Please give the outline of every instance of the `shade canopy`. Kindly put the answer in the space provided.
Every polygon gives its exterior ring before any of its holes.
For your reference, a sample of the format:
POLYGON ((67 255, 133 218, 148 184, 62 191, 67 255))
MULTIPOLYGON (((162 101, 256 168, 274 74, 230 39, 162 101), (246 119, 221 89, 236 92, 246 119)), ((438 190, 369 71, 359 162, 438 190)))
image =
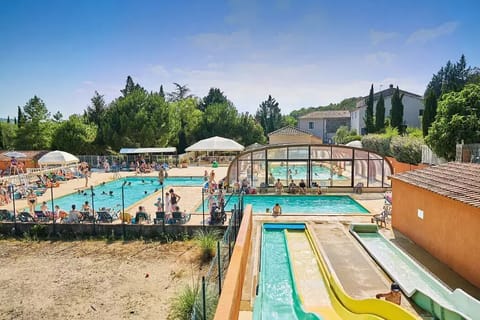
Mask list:
POLYGON ((358 140, 354 140, 344 145, 351 147, 359 148, 363 148, 362 143, 362 142, 358 140))
POLYGON ((234 152, 243 151, 245 147, 233 140, 221 137, 216 136, 199 141, 185 149, 185 150, 189 152, 196 151, 217 151, 234 152))
POLYGON ((12 158, 24 158, 28 157, 24 153, 15 151, 10 151, 3 153, 4 156, 12 158))
POLYGON ((41 157, 37 162, 41 165, 64 165, 74 163, 78 163, 79 159, 75 156, 69 153, 62 151, 57 150, 49 152, 41 157))
POLYGON ((164 154, 166 153, 175 154, 177 150, 176 149, 175 147, 153 148, 153 147, 151 148, 123 148, 120 150, 120 154, 155 154, 157 153, 164 154))

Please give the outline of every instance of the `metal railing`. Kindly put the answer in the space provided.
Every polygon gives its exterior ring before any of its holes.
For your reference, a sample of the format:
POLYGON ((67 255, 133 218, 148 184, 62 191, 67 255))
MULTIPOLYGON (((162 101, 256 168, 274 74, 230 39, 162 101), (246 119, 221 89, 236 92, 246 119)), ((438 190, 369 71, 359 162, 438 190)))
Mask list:
POLYGON ((235 244, 240 226, 243 217, 244 207, 243 193, 239 195, 238 202, 234 206, 229 223, 222 240, 217 242, 217 251, 215 256, 211 262, 207 273, 202 279, 194 305, 191 320, 205 320, 214 318, 217 303, 222 290, 223 282, 232 256, 233 248, 235 244))

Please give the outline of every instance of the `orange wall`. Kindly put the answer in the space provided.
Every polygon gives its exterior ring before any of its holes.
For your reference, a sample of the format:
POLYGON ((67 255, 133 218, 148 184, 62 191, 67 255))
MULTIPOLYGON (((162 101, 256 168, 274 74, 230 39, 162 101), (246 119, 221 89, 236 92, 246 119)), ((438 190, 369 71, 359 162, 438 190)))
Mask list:
POLYGON ((403 182, 392 178, 393 201, 392 210, 392 226, 397 229, 466 279, 480 288, 480 274, 479 270, 480 248, 479 234, 480 230, 480 209, 403 182), (418 217, 417 212, 418 208, 424 211, 423 220, 418 217))
POLYGON ((386 157, 391 164, 392 164, 394 172, 392 173, 394 174, 406 171, 410 171, 412 170, 424 168, 430 166, 425 164, 414 165, 397 161, 395 158, 391 157, 386 157))
MULTIPOLYGON (((25 160, 21 159, 23 160, 19 160, 19 162, 23 162, 25 164, 25 168, 35 168, 36 166, 36 161, 32 159, 27 159, 25 160)), ((7 161, 0 161, 0 170, 6 170, 10 165, 11 161, 9 160, 7 161)))
POLYGON ((215 314, 214 320, 224 320, 222 319, 234 320, 238 319, 242 292, 247 263, 249 255, 249 250, 251 246, 252 222, 252 205, 247 205, 244 210, 244 214, 235 245, 230 263, 227 272, 224 283, 215 314))

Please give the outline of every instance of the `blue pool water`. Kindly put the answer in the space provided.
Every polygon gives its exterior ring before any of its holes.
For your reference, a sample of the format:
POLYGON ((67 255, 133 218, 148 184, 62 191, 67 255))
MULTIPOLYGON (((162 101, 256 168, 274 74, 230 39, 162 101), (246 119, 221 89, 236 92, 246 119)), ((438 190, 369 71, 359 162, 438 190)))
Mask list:
MULTIPOLYGON (((265 213, 268 207, 271 213, 273 206, 278 202, 282 208, 282 214, 326 214, 330 213, 339 214, 368 213, 370 212, 349 196, 335 195, 304 195, 300 196, 294 195, 244 195, 244 204, 252 204, 254 212, 265 213)), ((233 205, 238 203, 238 198, 235 194, 228 202, 226 207, 226 211, 233 209, 233 205)), ((197 208, 197 212, 202 212, 202 204, 197 208)), ((208 204, 205 200, 205 210, 208 211, 208 204)), ((230 196, 228 194, 225 199, 228 200, 230 196)))
MULTIPOLYGON (((306 180, 307 172, 307 167, 304 165, 299 165, 293 166, 285 167, 287 166, 282 166, 272 167, 270 170, 275 179, 279 178, 282 180, 286 179, 291 180, 297 181, 301 179, 306 180), (292 170, 290 171, 286 170, 292 170)), ((312 180, 326 180, 330 179, 337 180, 347 180, 348 178, 342 175, 339 175, 335 173, 331 173, 329 168, 321 166, 312 166, 312 180)))
MULTIPOLYGON (((94 187, 94 206, 96 210, 102 207, 120 209, 122 205, 122 194, 121 187, 124 181, 128 181, 124 188, 124 204, 126 208, 156 192, 161 196, 161 187, 157 178, 151 177, 130 177, 109 182, 104 185, 99 185, 94 187), (111 190, 114 195, 109 195, 111 190)), ((81 209, 82 204, 87 200, 92 207, 92 196, 90 188, 80 192, 76 192, 59 198, 54 200, 54 205, 59 205, 61 209, 68 211, 71 209, 72 203, 76 205, 77 209, 81 209)), ((203 182, 203 177, 173 177, 165 179, 164 184, 164 192, 167 192, 169 188, 177 186, 201 186, 203 182)), ((51 203, 48 201, 48 207, 51 208, 51 203)), ((40 205, 36 207, 39 209, 40 205)))

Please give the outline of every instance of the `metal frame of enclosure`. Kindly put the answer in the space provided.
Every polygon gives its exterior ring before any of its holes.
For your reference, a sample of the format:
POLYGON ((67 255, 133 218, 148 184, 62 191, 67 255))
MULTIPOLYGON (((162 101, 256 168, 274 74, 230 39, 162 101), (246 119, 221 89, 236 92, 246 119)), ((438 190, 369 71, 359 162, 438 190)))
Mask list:
POLYGON ((362 182, 364 188, 387 188, 392 186, 388 177, 393 174, 393 167, 387 159, 373 152, 364 149, 345 146, 324 144, 283 144, 281 145, 270 145, 240 153, 230 164, 227 174, 227 182, 231 187, 236 181, 240 183, 244 182, 251 187, 257 188, 267 186, 273 187, 278 178, 285 187, 293 180, 297 185, 302 178, 310 188, 316 186, 322 187, 351 188, 362 182))

